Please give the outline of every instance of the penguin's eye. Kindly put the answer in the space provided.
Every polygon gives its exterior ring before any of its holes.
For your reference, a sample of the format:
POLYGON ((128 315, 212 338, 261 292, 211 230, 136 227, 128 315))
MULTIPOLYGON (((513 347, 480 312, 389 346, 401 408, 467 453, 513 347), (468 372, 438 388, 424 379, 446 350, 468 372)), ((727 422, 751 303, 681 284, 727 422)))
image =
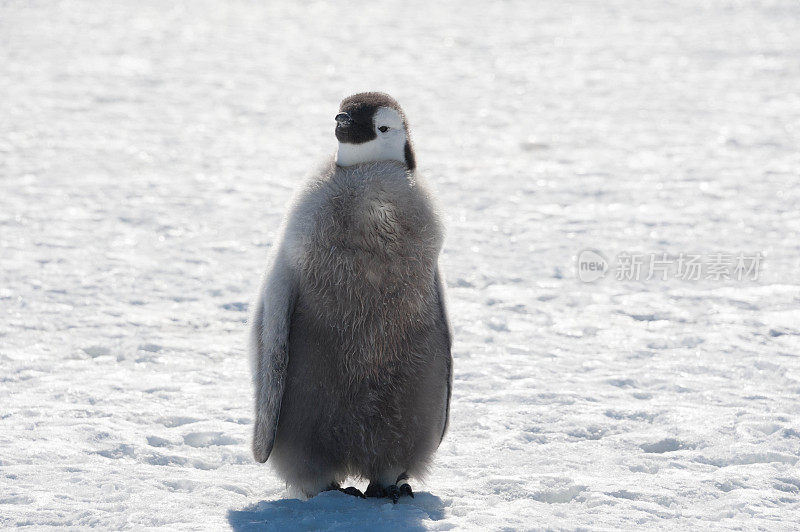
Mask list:
POLYGON ((382 126, 377 129, 381 132, 384 133, 390 128, 387 126, 382 126))

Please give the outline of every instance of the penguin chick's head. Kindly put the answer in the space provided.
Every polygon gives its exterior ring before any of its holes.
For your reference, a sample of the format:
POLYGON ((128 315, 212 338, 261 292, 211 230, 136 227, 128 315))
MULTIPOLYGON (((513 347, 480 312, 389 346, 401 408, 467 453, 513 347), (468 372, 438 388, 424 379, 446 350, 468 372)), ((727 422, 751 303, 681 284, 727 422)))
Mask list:
POLYGON ((365 92, 346 97, 340 104, 339 113, 335 116, 336 123, 335 134, 339 144, 335 162, 340 166, 349 166, 369 162, 393 160, 405 163, 409 170, 415 170, 415 160, 409 137, 404 113, 397 102, 387 94, 376 92, 365 92))

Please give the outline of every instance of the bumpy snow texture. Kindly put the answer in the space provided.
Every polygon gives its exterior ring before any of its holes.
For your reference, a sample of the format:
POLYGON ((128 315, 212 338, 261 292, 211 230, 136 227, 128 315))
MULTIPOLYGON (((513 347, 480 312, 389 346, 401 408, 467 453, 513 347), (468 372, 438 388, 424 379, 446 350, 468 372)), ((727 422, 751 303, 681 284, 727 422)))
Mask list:
POLYGON ((800 237, 800 129, 800 6, 793 0, 758 2, 405 2, 369 4, 217 1, 100 3, 78 2, 3 2, 0 12, 0 526, 209 529, 466 528, 789 528, 800 513, 800 237), (448 235, 441 261, 447 279, 456 341, 451 425, 426 483, 413 483, 417 496, 397 504, 328 493, 307 501, 292 499, 268 467, 254 463, 249 451, 252 405, 244 319, 294 185, 334 150, 333 121, 341 97, 363 90, 386 90, 401 102, 412 125, 419 170, 427 174, 445 207, 448 235), (764 253, 759 280, 616 280, 613 260, 620 253, 764 253), (605 279, 585 284, 576 279, 576 257, 583 248, 596 248, 612 263, 605 279))

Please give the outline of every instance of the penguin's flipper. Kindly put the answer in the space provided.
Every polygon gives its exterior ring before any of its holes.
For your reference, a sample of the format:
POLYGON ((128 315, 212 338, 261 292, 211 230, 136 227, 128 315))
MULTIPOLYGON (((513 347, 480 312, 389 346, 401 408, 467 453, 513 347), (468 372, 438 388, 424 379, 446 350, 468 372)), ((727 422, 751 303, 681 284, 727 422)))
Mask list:
POLYGON ((441 269, 437 266, 435 273, 435 283, 443 325, 447 331, 446 362, 447 371, 446 380, 446 397, 444 419, 440 441, 444 438, 449 422, 449 415, 453 376, 452 371, 453 364, 452 355, 453 329, 448 316, 445 292, 445 282, 441 269))
POLYGON ((287 370, 290 322, 294 307, 297 293, 294 273, 284 250, 279 246, 274 254, 258 294, 258 299, 250 319, 251 333, 250 342, 251 360, 255 389, 255 399, 256 411, 252 447, 254 458, 259 462, 265 462, 271 453, 277 427, 287 370))

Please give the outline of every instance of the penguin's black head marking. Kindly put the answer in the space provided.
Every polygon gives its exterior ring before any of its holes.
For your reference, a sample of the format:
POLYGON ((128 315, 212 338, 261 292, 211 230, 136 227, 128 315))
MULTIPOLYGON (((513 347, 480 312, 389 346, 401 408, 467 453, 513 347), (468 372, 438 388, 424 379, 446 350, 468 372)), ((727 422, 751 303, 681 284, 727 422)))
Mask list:
POLYGON ((337 165, 348 166, 365 162, 389 160, 397 160, 405 163, 409 170, 415 170, 415 159, 408 132, 405 116, 399 104, 389 95, 378 92, 366 92, 350 96, 341 102, 339 112, 335 118, 336 122, 335 135, 339 143, 339 150, 337 154, 337 165))

